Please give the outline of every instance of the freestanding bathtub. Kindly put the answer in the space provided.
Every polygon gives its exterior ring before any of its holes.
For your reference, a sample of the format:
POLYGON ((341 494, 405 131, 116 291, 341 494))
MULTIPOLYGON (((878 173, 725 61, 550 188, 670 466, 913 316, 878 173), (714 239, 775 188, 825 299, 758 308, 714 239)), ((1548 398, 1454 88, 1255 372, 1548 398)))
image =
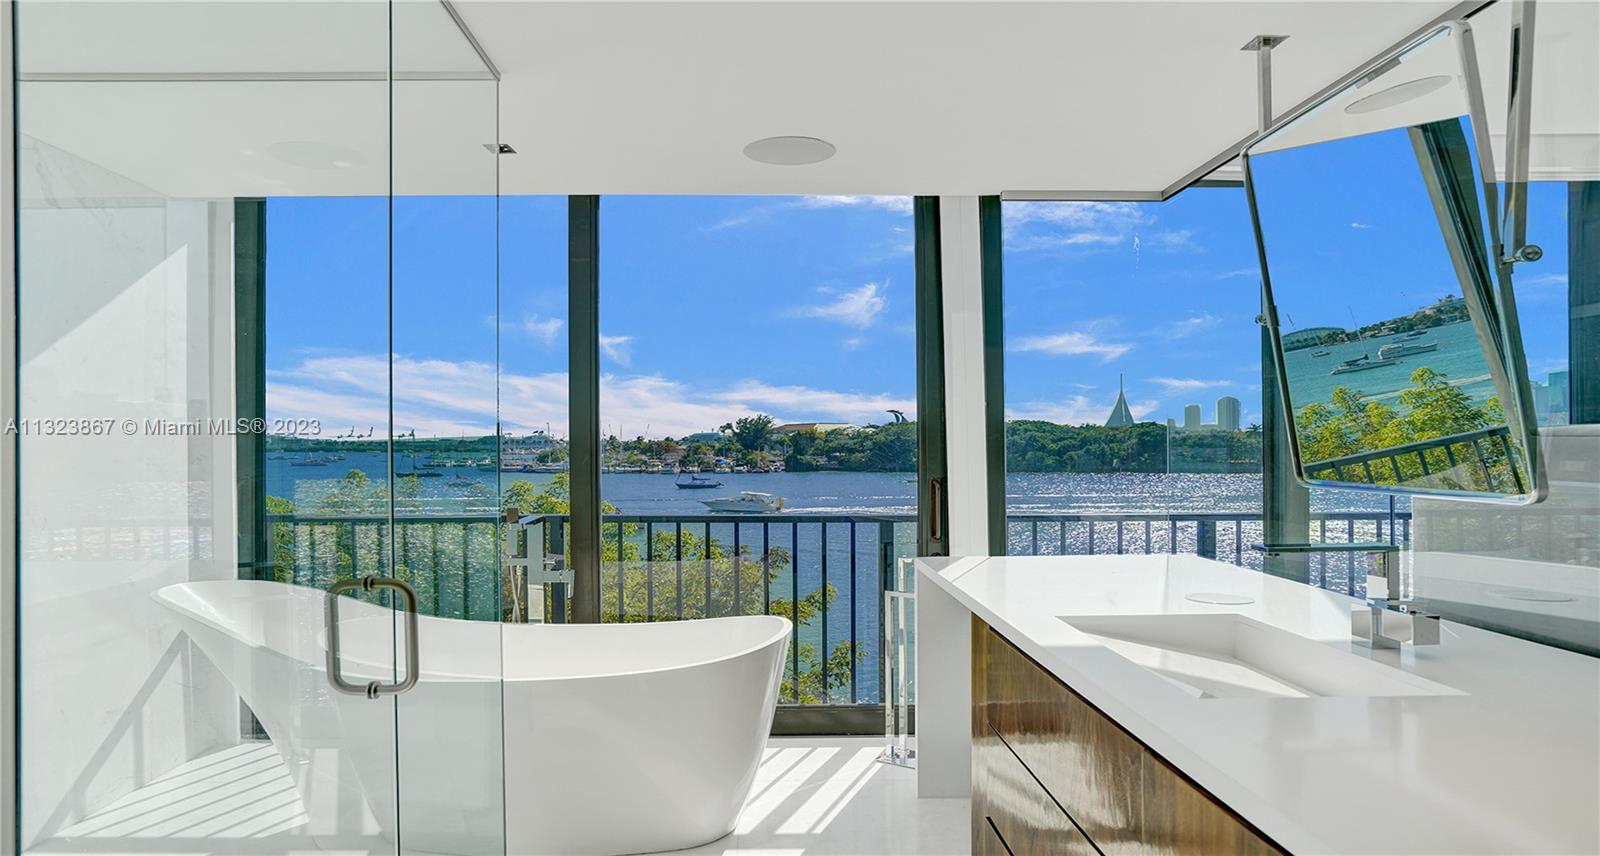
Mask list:
MULTIPOLYGON (((326 673, 325 593, 268 581, 225 580, 173 584, 156 593, 207 657, 217 665, 264 727, 294 778, 318 842, 337 847, 348 833, 361 832, 399 841, 404 851, 461 854, 628 854, 693 847, 729 834, 751 786, 773 717, 791 622, 779 616, 752 616, 642 624, 588 625, 503 624, 420 617, 420 681, 409 693, 375 699, 335 692, 326 673)), ((387 609, 344 597, 339 610, 340 661, 346 681, 395 681, 402 623, 387 609)))

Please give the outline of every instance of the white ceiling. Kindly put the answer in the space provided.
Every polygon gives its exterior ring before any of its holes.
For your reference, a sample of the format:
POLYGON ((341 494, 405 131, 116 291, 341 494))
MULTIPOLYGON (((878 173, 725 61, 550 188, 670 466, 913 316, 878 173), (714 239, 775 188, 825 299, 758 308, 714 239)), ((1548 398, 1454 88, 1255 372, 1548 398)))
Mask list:
POLYGON ((1261 32, 1291 36, 1275 55, 1274 80, 1280 106, 1295 104, 1455 5, 1450 2, 874 2, 466 2, 457 8, 502 72, 502 137, 522 153, 503 164, 502 185, 507 192, 680 193, 975 194, 1008 191, 1159 192, 1249 134, 1256 125, 1255 56, 1239 49, 1261 32), (839 147, 833 160, 806 168, 750 163, 740 151, 752 140, 785 133, 822 137, 839 147))
MULTIPOLYGON (((1038 191, 1079 195, 1162 192, 1250 134, 1255 126, 1255 56, 1238 49, 1259 32, 1291 36, 1273 55, 1277 105, 1284 111, 1451 8, 1450 0, 1195 2, 600 2, 457 0, 455 6, 499 71, 498 136, 520 153, 499 159, 501 193, 927 194, 1038 191), (839 148, 833 160, 803 168, 756 164, 741 154, 749 141, 782 133, 824 137, 839 148)), ((437 1, 401 0, 389 8, 372 0, 240 2, 29 2, 19 8, 22 132, 173 197, 383 193, 387 188, 392 109, 383 72, 391 46, 397 72, 392 111, 395 193, 493 193, 495 160, 482 146, 496 137, 495 86, 471 45, 437 1), (339 165, 315 166, 281 154, 283 143, 336 145, 339 165)))

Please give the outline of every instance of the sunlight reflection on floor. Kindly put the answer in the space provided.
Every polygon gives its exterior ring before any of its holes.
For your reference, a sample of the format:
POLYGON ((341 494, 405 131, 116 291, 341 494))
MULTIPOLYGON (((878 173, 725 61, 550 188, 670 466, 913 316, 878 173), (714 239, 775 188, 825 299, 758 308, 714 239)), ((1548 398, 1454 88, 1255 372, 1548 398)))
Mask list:
MULTIPOLYGON (((965 800, 916 800, 914 772, 876 762, 883 741, 871 738, 774 738, 769 745, 734 833, 717 842, 682 852, 699 856, 885 856, 901 854, 956 854, 968 852, 968 806, 965 800)), ((119 854, 201 854, 336 853, 351 856, 390 852, 393 847, 376 837, 354 838, 334 850, 322 849, 307 833, 307 817, 276 751, 267 743, 247 743, 191 761, 28 852, 104 856, 119 854)))

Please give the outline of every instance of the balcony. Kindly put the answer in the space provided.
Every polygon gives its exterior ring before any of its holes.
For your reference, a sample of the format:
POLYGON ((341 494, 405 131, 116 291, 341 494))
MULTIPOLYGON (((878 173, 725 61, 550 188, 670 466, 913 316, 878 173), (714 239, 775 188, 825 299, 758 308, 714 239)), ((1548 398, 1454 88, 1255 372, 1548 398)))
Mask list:
MULTIPOLYGON (((790 617, 797 629, 784 673, 780 701, 790 707, 877 706, 884 697, 879 641, 884 590, 893 586, 895 561, 915 554, 915 518, 909 515, 833 515, 779 513, 743 515, 606 515, 602 522, 602 620, 642 622, 767 613, 790 617)), ((433 615, 480 620, 517 620, 521 596, 506 569, 519 563, 532 569, 566 566, 569 531, 566 514, 531 515, 509 525, 490 515, 400 517, 394 521, 395 568, 388 567, 388 517, 275 515, 266 518, 273 543, 271 567, 258 569, 261 576, 320 588, 337 579, 371 573, 399 577, 417 588, 420 610, 433 615)), ((1043 514, 1008 517, 1010 555, 1055 555, 1192 553, 1258 569, 1262 558, 1247 546, 1263 539, 1259 514, 1043 514)), ((1323 542, 1410 541, 1410 513, 1365 511, 1314 513, 1309 538, 1323 542)), ((1322 554, 1312 557, 1310 583, 1347 594, 1363 578, 1354 556, 1322 554)), ((544 620, 566 620, 566 588, 559 582, 542 587, 544 620)))

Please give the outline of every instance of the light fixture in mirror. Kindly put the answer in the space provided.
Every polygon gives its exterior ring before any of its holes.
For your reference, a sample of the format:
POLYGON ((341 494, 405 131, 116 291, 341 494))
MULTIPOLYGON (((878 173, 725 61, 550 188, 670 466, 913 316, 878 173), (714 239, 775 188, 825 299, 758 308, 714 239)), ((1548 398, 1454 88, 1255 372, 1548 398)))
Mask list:
POLYGON ((1484 162, 1483 109, 1468 26, 1459 21, 1426 35, 1281 124, 1246 149, 1244 165, 1278 367, 1299 473, 1310 484, 1525 502, 1538 498, 1541 480, 1532 450, 1531 404, 1506 264, 1499 262, 1494 171, 1484 162))

